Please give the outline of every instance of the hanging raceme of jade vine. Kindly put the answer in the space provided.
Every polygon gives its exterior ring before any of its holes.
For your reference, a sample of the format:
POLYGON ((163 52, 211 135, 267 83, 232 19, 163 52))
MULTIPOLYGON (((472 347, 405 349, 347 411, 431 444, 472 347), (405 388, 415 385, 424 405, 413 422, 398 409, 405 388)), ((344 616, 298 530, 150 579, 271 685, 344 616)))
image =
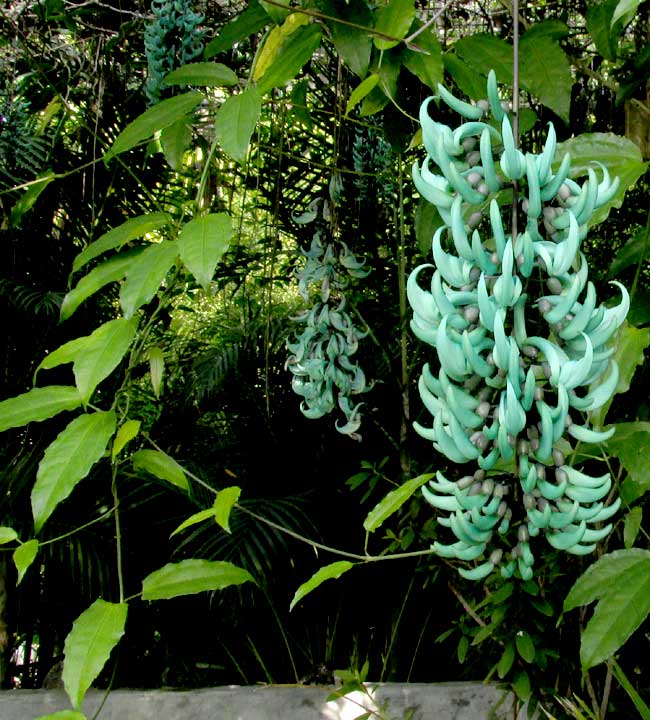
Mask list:
POLYGON ((591 477, 568 464, 571 439, 593 444, 607 440, 615 430, 597 431, 576 416, 602 407, 614 394, 619 374, 612 341, 630 306, 626 288, 614 281, 623 296, 619 306, 608 308, 597 304, 594 284, 588 280, 588 264, 580 248, 593 212, 612 199, 618 188, 618 178, 611 180, 606 168, 600 164, 601 180, 592 167, 582 185, 569 178, 570 156, 566 154, 555 172, 552 165, 556 150, 556 136, 552 122, 541 154, 523 153, 517 148, 509 118, 500 101, 495 73, 489 72, 488 99, 475 105, 459 100, 439 85, 439 98, 467 120, 454 130, 430 118, 431 97, 421 106, 420 119, 427 158, 413 169, 413 179, 421 195, 436 206, 444 224, 435 231, 432 241, 433 264, 417 266, 408 279, 408 296, 413 312, 411 327, 416 337, 435 348, 439 371, 426 364, 419 379, 419 396, 434 420, 429 428, 415 422, 415 430, 455 464, 477 463, 479 469, 452 482, 440 472, 423 492, 428 503, 447 514, 438 518, 441 525, 449 528, 456 541, 449 544, 435 542, 432 549, 441 556, 470 562, 458 572, 465 578, 479 580, 498 570, 506 579, 516 573, 526 580, 532 578, 534 559, 530 539, 542 535, 553 548, 579 555, 590 554, 613 527, 608 521, 620 507, 620 499, 604 504, 612 485, 610 474, 591 477), (521 228, 513 241, 501 216, 510 214, 513 187, 517 193, 521 228), (419 283, 427 268, 434 268, 429 290, 423 290, 419 283))
MULTIPOLYGON (((338 408, 344 413, 345 423, 334 423, 337 430, 355 440, 360 440, 361 410, 362 403, 354 403, 353 396, 366 392, 370 388, 362 368, 351 359, 358 349, 359 343, 367 334, 357 327, 346 309, 347 300, 345 292, 350 278, 365 278, 370 270, 364 268, 365 261, 357 259, 345 242, 333 238, 329 228, 330 204, 319 199, 313 202, 308 211, 293 219, 300 224, 315 222, 316 226, 309 250, 300 250, 306 261, 297 273, 300 293, 304 300, 312 302, 311 308, 303 311, 293 319, 304 325, 304 329, 294 341, 286 341, 290 354, 285 365, 293 373, 292 388, 301 398, 300 411, 309 419, 320 418, 338 408)), ((336 189, 331 186, 330 192, 334 203, 336 189)))

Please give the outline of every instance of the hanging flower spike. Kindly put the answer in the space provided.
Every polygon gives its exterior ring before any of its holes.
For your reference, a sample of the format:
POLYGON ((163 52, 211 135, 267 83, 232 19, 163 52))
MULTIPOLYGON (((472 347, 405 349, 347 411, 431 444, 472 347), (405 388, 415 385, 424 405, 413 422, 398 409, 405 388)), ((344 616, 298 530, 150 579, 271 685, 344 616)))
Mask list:
MULTIPOLYGON (((345 242, 338 241, 339 251, 335 251, 335 243, 324 241, 325 230, 317 229, 313 236, 310 249, 301 251, 305 259, 304 265, 297 273, 300 295, 308 301, 316 288, 318 297, 311 309, 294 320, 305 323, 305 328, 295 342, 287 341, 287 347, 291 354, 285 365, 293 374, 292 389, 303 398, 300 405, 301 412, 310 419, 320 418, 339 407, 346 422, 335 422, 336 430, 355 440, 362 440, 358 432, 361 422, 361 403, 354 404, 350 397, 367 392, 370 388, 363 371, 352 359, 366 333, 359 330, 346 310, 345 290, 350 278, 365 278, 369 272, 364 266, 365 262, 357 259, 345 242)), ((328 204, 319 200, 312 202, 306 212, 293 218, 300 225, 315 221, 319 215, 327 222, 328 204)), ((340 177, 330 183, 330 191, 333 195, 342 191, 340 177)))
POLYGON ((566 154, 555 174, 551 165, 556 149, 555 131, 551 123, 542 154, 522 153, 516 146, 509 118, 502 107, 493 70, 488 79, 486 107, 462 102, 440 87, 440 99, 468 120, 453 130, 429 118, 426 100, 421 113, 423 140, 428 156, 420 167, 414 165, 413 178, 420 193, 436 206, 445 224, 433 233, 432 250, 435 270, 429 291, 420 287, 417 280, 425 266, 414 269, 408 281, 408 298, 414 312, 411 326, 415 335, 435 349, 440 368, 436 376, 426 364, 419 382, 420 397, 434 420, 429 428, 415 422, 415 429, 454 464, 477 463, 479 469, 453 483, 441 474, 423 490, 426 501, 444 514, 438 521, 455 536, 451 544, 434 543, 433 550, 442 556, 472 563, 458 570, 467 579, 482 580, 497 569, 503 577, 532 578, 534 562, 530 539, 543 535, 552 548, 578 555, 591 553, 612 528, 611 524, 595 529, 617 512, 621 500, 603 505, 612 485, 609 473, 595 479, 568 465, 558 441, 603 442, 615 431, 600 431, 577 419, 578 414, 599 408, 613 396, 619 371, 609 346, 630 308, 626 288, 615 282, 623 298, 613 309, 597 306, 594 285, 588 281, 588 264, 579 247, 594 211, 610 200, 619 185, 601 165, 602 179, 591 167, 582 185, 569 179, 570 159, 566 154), (521 199, 520 206, 526 225, 514 239, 506 233, 498 202, 498 192, 516 182, 521 199), (488 474, 499 461, 512 463, 513 471, 488 474), (484 122, 488 107, 501 132, 484 122), (484 208, 489 197, 489 215, 483 222, 484 208))

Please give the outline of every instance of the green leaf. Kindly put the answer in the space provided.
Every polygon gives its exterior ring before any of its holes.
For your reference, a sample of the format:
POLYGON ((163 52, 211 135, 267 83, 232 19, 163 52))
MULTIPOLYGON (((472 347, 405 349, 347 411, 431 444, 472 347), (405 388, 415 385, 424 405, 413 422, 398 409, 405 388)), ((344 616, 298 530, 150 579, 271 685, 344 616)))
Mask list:
POLYGON ((375 13, 375 31, 376 31, 397 39, 395 41, 383 39, 375 35, 373 39, 375 46, 380 50, 386 50, 395 46, 407 35, 415 17, 415 11, 414 0, 388 0, 388 2, 379 8, 375 13))
POLYGON ((187 491, 189 488, 188 482, 182 467, 171 457, 162 451, 145 449, 140 450, 133 454, 132 459, 134 470, 143 470, 182 489, 187 491))
POLYGON ((311 58, 313 54, 320 44, 322 35, 320 27, 315 23, 299 28, 285 38, 267 69, 258 81, 257 86, 259 92, 263 94, 276 87, 281 87, 294 78, 300 70, 311 58))
POLYGON ((106 161, 132 148, 138 144, 150 138, 157 132, 173 124, 195 109, 205 96, 197 90, 163 100, 147 110, 130 123, 118 136, 109 150, 105 153, 104 160, 106 161))
MULTIPOLYGON (((645 562, 632 564, 621 572, 617 573, 616 580, 607 585, 597 606, 581 637, 580 658, 583 669, 587 670, 615 654, 646 618, 650 610, 650 560, 645 562)), ((632 549, 620 552, 631 553, 632 549)))
POLYGON ((89 245, 75 257, 73 264, 73 272, 77 271, 93 259, 110 250, 119 249, 128 242, 159 230, 169 224, 173 218, 166 212, 155 212, 132 218, 105 233, 89 245))
POLYGON ((27 392, 0 402, 0 432, 16 427, 20 427, 32 422, 39 422, 52 417, 63 411, 75 409, 81 405, 81 397, 76 387, 62 386, 50 386, 39 388, 34 388, 27 392))
POLYGON ((28 187, 12 208, 9 215, 9 228, 15 228, 19 227, 23 217, 33 206, 36 202, 38 198, 45 189, 55 178, 55 174, 49 173, 38 178, 28 187))
POLYGON ((573 177, 586 175, 589 167, 593 168, 596 161, 606 166, 612 178, 619 176, 620 187, 612 200, 597 210, 588 224, 595 225, 606 219, 612 207, 620 208, 626 191, 645 173, 647 165, 643 160, 639 148, 631 140, 611 133, 585 133, 558 144, 554 161, 558 166, 565 154, 569 152, 572 160, 571 173, 573 177))
POLYGON ((530 698, 532 694, 531 682, 529 676, 525 671, 521 671, 516 676, 512 685, 512 688, 518 698, 524 702, 530 698))
POLYGON ((257 1, 251 0, 246 10, 238 15, 230 22, 220 29, 218 35, 209 42, 204 51, 204 58, 208 59, 220 53, 231 49, 235 43, 239 42, 260 30, 270 23, 270 17, 257 1))
POLYGON ((397 93, 398 78, 401 66, 401 62, 402 50, 390 50, 383 53, 381 65, 376 71, 379 76, 379 85, 367 95, 364 99, 359 113, 361 117, 366 117, 380 111, 388 102, 390 98, 395 98, 397 93))
POLYGON ((618 550, 602 556, 588 568, 577 580, 572 587, 564 602, 563 613, 576 607, 588 604, 602 597, 611 587, 620 583, 620 576, 629 569, 636 567, 650 569, 650 551, 634 548, 625 550, 618 550))
POLYGON ((137 309, 153 299, 170 269, 174 265, 178 252, 178 246, 176 242, 170 241, 164 241, 159 243, 155 243, 143 250, 129 266, 126 273, 126 279, 120 290, 120 305, 126 318, 131 318, 137 309))
POLYGON ((111 374, 121 361, 129 348, 136 332, 138 324, 136 320, 128 320, 124 317, 106 322, 86 338, 86 343, 73 362, 73 370, 77 386, 84 402, 87 403, 99 383, 111 374))
POLYGON ((646 704, 632 685, 614 658, 612 660, 612 668, 614 676, 629 696, 639 713, 641 720, 650 720, 650 707, 646 704))
POLYGON ((524 631, 518 631, 515 636, 515 642, 518 654, 526 663, 532 663, 535 657, 535 646, 529 634, 524 631))
POLYGON ((347 561, 337 561, 320 569, 307 581, 299 586, 295 593, 290 605, 290 611, 308 594, 318 587, 324 582, 330 579, 336 579, 353 567, 354 563, 347 561))
POLYGON ((456 651, 458 661, 461 665, 464 663, 467 656, 468 651, 470 647, 470 640, 466 635, 462 635, 459 640, 456 651))
POLYGON ((362 81, 351 93, 346 106, 346 115, 374 89, 379 82, 379 74, 371 74, 362 81))
POLYGON ((619 0, 605 0, 607 1, 592 5, 587 9, 586 18, 586 27, 593 40, 597 50, 605 59, 612 61, 616 59, 618 46, 618 37, 620 34, 620 27, 618 32, 612 30, 611 23, 612 17, 619 0))
POLYGON ((443 222, 436 207, 423 198, 419 198, 415 216, 415 231, 418 247, 422 255, 428 261, 432 253, 432 240, 436 228, 441 226, 443 222))
POLYGON ((611 28, 620 20, 623 28, 633 20, 641 0, 619 0, 614 11, 610 23, 611 28))
POLYGON ((573 82, 569 61, 559 45, 550 38, 536 35, 529 39, 526 33, 520 40, 520 81, 522 88, 538 98, 541 103, 552 110, 568 124, 569 118, 569 112, 573 82))
POLYGON ((167 599, 183 595, 194 594, 205 591, 220 590, 233 585, 239 585, 246 582, 255 582, 252 576, 245 570, 225 561, 211 561, 199 559, 190 559, 175 563, 171 563, 147 576, 143 581, 143 591, 142 596, 144 600, 154 600, 167 599))
POLYGON ((46 356, 37 369, 46 369, 72 362, 77 387, 82 398, 83 404, 87 404, 97 385, 115 369, 124 356, 130 345, 137 329, 137 321, 119 318, 103 324, 90 335, 72 340, 46 356))
POLYGON ((618 458, 627 471, 629 475, 621 486, 621 498, 629 504, 650 490, 650 465, 647 461, 646 449, 650 440, 650 422, 616 423, 616 433, 605 444, 608 453, 618 458))
MULTIPOLYGON (((426 52, 417 52, 409 48, 405 52, 403 62, 404 66, 424 84, 437 94, 437 85, 444 82, 444 72, 442 54, 442 49, 435 30, 428 29, 418 35, 414 42, 421 49, 426 52)), ((414 27, 419 28, 422 24, 418 21, 414 27)))
POLYGON ((60 317, 61 321, 68 319, 83 301, 109 283, 123 279, 129 269, 139 255, 144 251, 141 247, 123 252, 105 261, 85 276, 81 278, 76 287, 66 294, 62 303, 60 317))
POLYGON ((17 585, 21 582, 26 572, 36 558, 39 547, 39 543, 37 539, 32 539, 18 546, 13 553, 13 560, 18 572, 17 585))
POLYGON ((370 512, 366 518, 363 525, 366 532, 374 532, 412 496, 415 491, 434 477, 433 473, 421 475, 408 481, 385 496, 370 512))
POLYGON ((159 347, 153 346, 148 349, 148 356, 151 382, 155 397, 159 399, 164 369, 164 353, 159 347))
POLYGON ((642 524, 643 515, 643 511, 642 507, 634 507, 626 515, 624 519, 624 546, 628 549, 633 546, 642 524))
POLYGON ((610 265, 608 272, 609 277, 615 276, 623 270, 632 265, 636 265, 646 260, 650 259, 650 233, 646 232, 646 227, 640 227, 627 241, 625 245, 620 249, 610 265))
POLYGON ((497 673, 500 679, 503 679, 509 672, 513 665, 515 658, 515 647, 513 642, 507 642, 497 665, 497 673))
POLYGON ((9 527, 4 526, 0 526, 0 544, 6 544, 17 540, 18 535, 15 530, 9 527))
POLYGON ((85 346, 87 342, 87 336, 74 339, 65 343, 55 350, 47 354, 35 370, 34 377, 35 378, 40 369, 50 369, 65 364, 73 362, 79 353, 85 346))
POLYGON ((216 116, 215 129, 220 139, 223 150, 232 158, 241 163, 246 156, 251 137, 258 121, 261 111, 261 97, 256 88, 250 87, 241 93, 228 98, 220 108, 216 116))
MULTIPOLYGON (((372 40, 368 33, 358 29, 347 26, 337 22, 332 22, 328 24, 332 41, 343 62, 347 65, 352 72, 360 78, 364 78, 367 74, 370 61, 372 46, 372 40)), ((366 7, 359 4, 354 4, 345 9, 346 19, 361 25, 367 25, 369 17, 366 7)))
POLYGON ((65 689, 74 708, 79 709, 86 693, 103 668, 124 633, 128 607, 126 603, 112 603, 98 599, 75 620, 70 631, 65 640, 64 651, 65 656, 62 677, 65 689))
POLYGON ((485 93, 485 79, 490 69, 494 69, 499 82, 512 85, 513 79, 513 50, 510 44, 490 34, 480 33, 463 38, 455 43, 454 47, 457 55, 466 65, 481 76, 482 91, 479 97, 483 97, 485 93))
POLYGON ((127 420, 120 427, 114 439, 112 447, 112 460, 114 461, 126 445, 131 440, 135 438, 139 432, 141 424, 140 420, 127 420))
POLYGON ((31 492, 31 501, 36 533, 39 532, 45 522, 59 503, 67 498, 79 481, 86 477, 93 465, 104 455, 108 443, 115 431, 116 417, 113 411, 84 414, 74 419, 47 448, 38 468, 36 481, 31 492))
POLYGON ((239 82, 236 73, 227 66, 221 63, 207 62, 194 62, 185 65, 173 70, 165 76, 164 81, 165 85, 190 85, 212 87, 233 86, 239 82))
POLYGON ((227 213, 218 213, 195 218, 183 226, 177 241, 181 260, 203 288, 208 290, 218 263, 228 248, 233 232, 231 220, 227 213))
POLYGON ((478 100, 484 97, 486 90, 486 77, 477 73, 474 69, 470 67, 453 52, 447 52, 442 57, 445 70, 450 74, 458 88, 466 95, 473 100, 478 100))
POLYGON ((529 27, 526 31, 525 36, 529 41, 535 39, 549 39, 557 42, 567 37, 571 33, 568 27, 563 21, 552 19, 554 20, 546 20, 535 24, 529 27))
POLYGON ((87 716, 80 712, 72 710, 62 710, 46 715, 40 716, 34 720, 87 720, 87 716))
POLYGON ((631 382, 637 367, 644 365, 644 352, 650 345, 650 328, 636 328, 626 322, 619 331, 617 339, 616 352, 614 357, 619 367, 619 380, 616 387, 616 393, 626 393, 630 388, 631 382))
POLYGON ((192 137, 192 129, 188 120, 184 118, 162 130, 160 136, 160 142, 165 159, 172 169, 178 171, 182 169, 184 156, 190 146, 192 137))
POLYGON ((267 13, 274 22, 279 23, 283 22, 289 14, 291 9, 289 5, 289 0, 274 0, 274 4, 264 1, 266 0, 261 0, 261 4, 267 13), (284 6, 278 8, 278 4, 284 6))
POLYGON ((193 514, 179 525, 169 536, 172 537, 188 527, 189 527, 215 517, 216 509, 212 507, 193 514))
POLYGON ((214 512, 216 521, 226 532, 230 533, 229 520, 230 513, 233 507, 240 497, 241 489, 236 486, 230 486, 219 491, 214 503, 214 512))

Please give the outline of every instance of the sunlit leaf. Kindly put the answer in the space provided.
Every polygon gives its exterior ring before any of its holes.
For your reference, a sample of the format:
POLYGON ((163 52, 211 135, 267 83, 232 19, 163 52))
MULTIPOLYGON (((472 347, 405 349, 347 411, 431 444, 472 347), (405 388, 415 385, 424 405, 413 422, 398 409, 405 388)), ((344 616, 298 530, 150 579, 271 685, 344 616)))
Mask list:
POLYGON ((375 74, 371 74, 363 80, 351 93, 346 106, 346 115, 360 102, 366 97, 379 82, 379 75, 375 74))
POLYGON ((62 386, 36 387, 27 392, 0 402, 0 432, 16 427, 20 427, 31 422, 39 422, 52 417, 63 411, 75 409, 81 405, 81 397, 76 387, 62 386))
POLYGON ((218 492, 214 505, 214 510, 216 522, 226 531, 230 533, 229 520, 230 513, 233 507, 240 497, 241 489, 236 486, 232 486, 223 489, 218 492))
POLYGON ((184 156, 190 146, 192 137, 192 129, 188 119, 182 119, 162 130, 160 136, 160 142, 165 159, 172 169, 178 171, 182 169, 184 156))
POLYGON ((164 359, 164 354, 161 348, 157 346, 153 346, 148 349, 148 356, 151 382, 155 397, 159 399, 165 364, 164 359))
POLYGON ((93 465, 104 455, 108 443, 115 431, 116 417, 113 411, 84 414, 74 419, 47 448, 38 468, 36 481, 32 489, 31 501, 35 527, 37 533, 60 502, 67 498, 79 481, 86 477, 93 465))
POLYGON ((81 712, 73 710, 62 710, 49 714, 37 717, 35 720, 87 720, 87 717, 81 712))
POLYGON ((157 132, 175 123, 194 109, 205 98, 202 92, 192 91, 163 100, 148 109, 133 121, 118 135, 110 149, 106 153, 103 159, 107 161, 115 156, 128 150, 140 143, 150 138, 157 132))
POLYGON ((79 280, 78 284, 64 296, 61 308, 60 320, 65 320, 73 314, 82 302, 106 285, 124 278, 128 270, 144 249, 136 248, 121 253, 103 262, 79 280))
POLYGON ((215 518, 216 511, 215 507, 210 507, 212 508, 205 509, 193 514, 179 525, 169 536, 171 537, 179 533, 185 529, 199 523, 206 521, 206 520, 215 518))
POLYGON ((390 0, 385 4, 379 7, 375 12, 375 23, 374 28, 376 32, 382 33, 397 40, 388 40, 375 35, 373 37, 374 44, 380 50, 386 50, 396 46, 407 35, 415 17, 415 9, 414 0, 390 0))
POLYGON ((11 209, 9 216, 9 228, 15 228, 19 227, 23 217, 34 205, 39 197, 46 188, 55 178, 54 173, 48 173, 40 177, 29 186, 11 209))
POLYGON ((113 462, 129 441, 135 438, 139 432, 141 423, 139 420, 128 420, 122 424, 115 436, 112 447, 112 458, 113 462))
POLYGON ((219 109, 215 122, 215 129, 219 137, 223 150, 236 161, 241 162, 245 159, 252 134, 255 128, 261 112, 261 98, 257 88, 249 87, 242 93, 229 97, 219 109))
POLYGON ((265 93, 274 87, 281 87, 296 77, 301 68, 310 60, 313 54, 320 44, 322 33, 320 27, 315 24, 310 24, 297 30, 289 35, 283 42, 268 68, 259 80, 257 86, 260 93, 265 93))
POLYGON ((13 560, 18 573, 17 581, 17 585, 20 584, 26 572, 34 561, 37 555, 39 547, 39 542, 34 538, 19 545, 13 552, 13 560))
POLYGON ((140 450, 133 454, 132 459, 134 469, 139 470, 143 470, 184 490, 189 490, 188 481, 182 468, 174 459, 162 451, 156 450, 145 449, 140 450))
POLYGON ((307 581, 298 587, 290 604, 290 610, 308 594, 318 587, 324 582, 330 579, 336 579, 353 567, 355 564, 348 561, 337 561, 320 569, 307 581))
POLYGON ((194 219, 183 226, 177 241, 181 260, 205 290, 209 288, 217 265, 228 248, 233 232, 231 220, 227 213, 219 213, 202 216, 194 219))
POLYGON ((161 229, 171 222, 171 216, 164 212, 154 212, 132 218, 105 233, 89 245, 75 257, 73 264, 73 272, 77 271, 93 259, 110 250, 119 249, 127 243, 131 241, 161 229))
POLYGON ((207 591, 220 590, 233 585, 239 585, 246 582, 255 582, 252 576, 245 570, 225 561, 211 561, 199 559, 190 559, 175 563, 171 563, 152 573, 144 579, 142 596, 144 600, 158 600, 207 591))
POLYGON ((120 303, 125 317, 131 318, 137 309, 152 300, 170 269, 174 265, 178 252, 178 246, 176 242, 170 241, 165 241, 148 246, 130 265, 126 272, 126 279, 120 290, 120 303))
POLYGON ((15 541, 18 537, 18 535, 14 529, 9 527, 4 526, 0 526, 0 544, 6 544, 15 541))
POLYGON ((222 63, 206 62, 193 62, 173 70, 165 76, 164 81, 165 85, 191 85, 212 87, 229 86, 235 85, 239 82, 236 73, 231 69, 222 63))
POLYGON ((112 603, 98 599, 74 621, 72 628, 65 640, 64 651, 65 658, 62 676, 65 689, 74 708, 80 708, 86 693, 105 665, 113 649, 118 643, 124 633, 128 607, 126 603, 112 603))
POLYGON ((433 478, 435 474, 423 474, 406 482, 399 487, 389 493, 373 508, 367 516, 363 524, 364 528, 368 532, 374 532, 412 496, 414 492, 424 484, 433 478))

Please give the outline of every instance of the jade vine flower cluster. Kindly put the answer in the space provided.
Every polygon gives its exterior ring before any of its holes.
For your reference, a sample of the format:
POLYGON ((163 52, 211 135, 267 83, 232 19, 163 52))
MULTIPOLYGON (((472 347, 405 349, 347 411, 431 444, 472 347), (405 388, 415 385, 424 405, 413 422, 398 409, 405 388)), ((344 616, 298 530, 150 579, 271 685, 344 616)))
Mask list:
POLYGON ((407 287, 413 314, 411 326, 416 337, 435 348, 437 369, 425 364, 418 384, 422 402, 434 418, 429 427, 415 422, 415 430, 453 463, 479 465, 455 482, 441 474, 423 490, 428 503, 447 514, 438 519, 455 536, 452 544, 434 543, 433 550, 442 556, 471 562, 458 571, 468 579, 482 579, 497 569, 505 578, 517 573, 525 580, 532 578, 534 559, 529 538, 542 535, 553 548, 580 555, 590 553, 611 530, 611 523, 598 528, 618 510, 620 500, 604 505, 612 485, 610 476, 591 477, 566 463, 571 439, 589 443, 607 440, 614 430, 595 431, 583 414, 601 407, 613 396, 619 376, 612 342, 629 309, 629 293, 617 282, 623 300, 611 309, 597 304, 594 284, 588 280, 588 265, 580 246, 593 212, 611 200, 618 188, 618 178, 611 180, 606 168, 600 165, 601 180, 591 167, 582 185, 570 178, 570 155, 566 153, 555 170, 556 136, 551 123, 542 153, 524 153, 516 146, 510 120, 500 100, 494 72, 488 78, 488 100, 475 105, 460 100, 439 85, 439 98, 467 120, 454 130, 430 117, 431 97, 421 106, 420 119, 427 158, 413 169, 414 183, 423 197, 435 205, 444 224, 432 235, 433 265, 420 265, 410 275, 407 287), (519 230, 514 239, 509 231, 513 191, 516 195, 519 230), (431 275, 427 290, 420 285, 431 275))
POLYGON ((190 0, 153 0, 151 4, 153 20, 145 26, 144 41, 148 67, 148 79, 145 89, 149 100, 153 103, 160 101, 164 87, 164 78, 170 71, 195 59, 203 52, 203 43, 204 31, 199 27, 205 16, 192 11, 190 0))
MULTIPOLYGON (((287 347, 291 354, 285 365, 293 373, 292 388, 302 398, 300 409, 305 416, 312 419, 319 418, 331 412, 338 406, 345 416, 344 424, 335 423, 336 430, 359 441, 358 430, 361 424, 361 403, 354 404, 352 397, 368 390, 370 386, 361 367, 352 360, 361 339, 368 334, 359 330, 346 310, 345 291, 349 277, 362 278, 370 272, 363 267, 365 261, 358 260, 345 243, 328 238, 326 229, 322 228, 315 232, 309 250, 300 250, 306 261, 298 272, 299 292, 306 301, 310 301, 312 288, 316 288, 316 297, 311 308, 303 311, 294 319, 306 327, 294 342, 288 341, 287 347)), ((311 222, 316 216, 315 210, 294 219, 298 222, 311 222)), ((323 214, 328 215, 328 204, 324 203, 323 214)))

